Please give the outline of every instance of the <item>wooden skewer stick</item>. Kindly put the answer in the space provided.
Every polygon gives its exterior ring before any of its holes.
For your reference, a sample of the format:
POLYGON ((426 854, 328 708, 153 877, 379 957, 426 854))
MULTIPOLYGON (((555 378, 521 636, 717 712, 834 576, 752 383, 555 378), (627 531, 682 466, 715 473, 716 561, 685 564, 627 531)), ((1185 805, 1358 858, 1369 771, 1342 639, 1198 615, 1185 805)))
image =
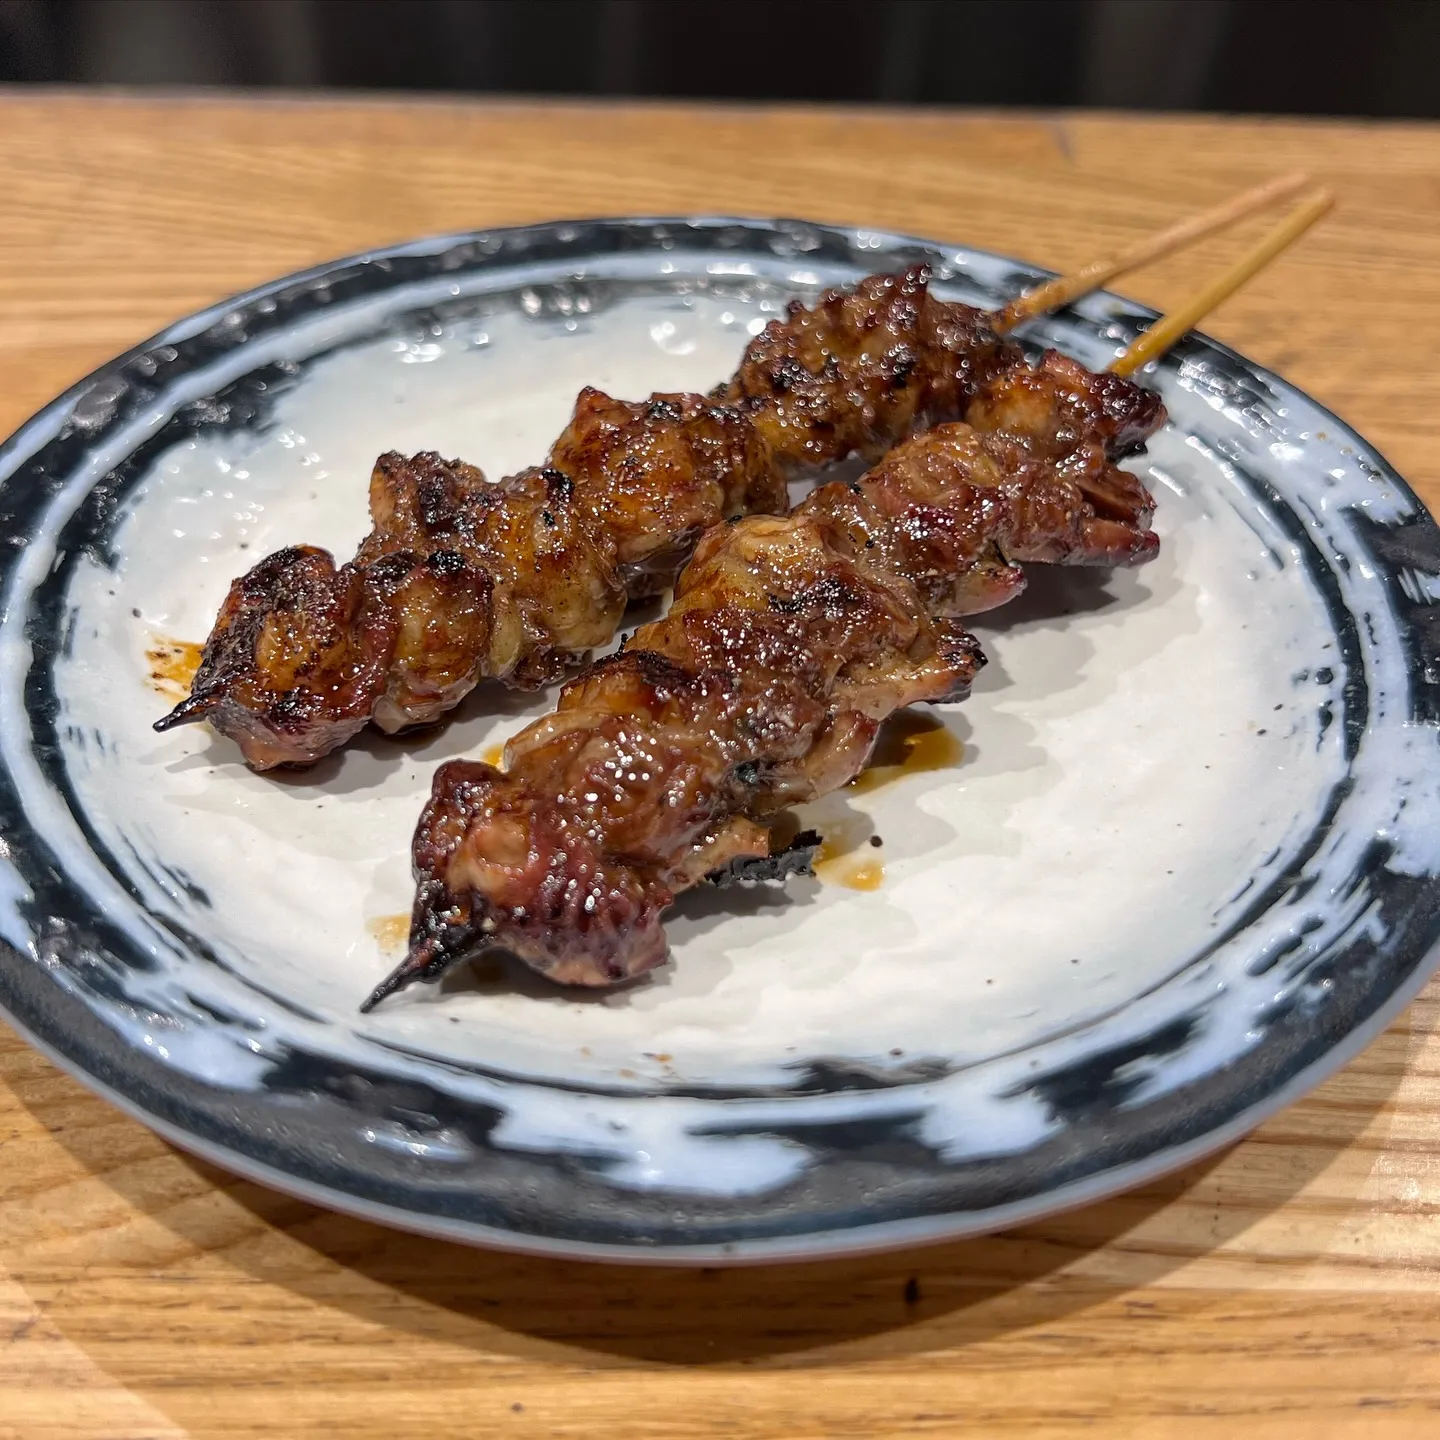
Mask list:
POLYGON ((1164 353, 1208 314, 1292 244, 1312 225, 1332 208, 1335 198, 1330 190, 1319 190, 1295 210, 1258 245, 1178 309, 1161 318, 1108 367, 1113 374, 1128 376, 1164 353))
POLYGON ((1149 237, 1108 258, 1094 261, 1067 275, 1057 277, 1023 294, 997 313, 992 322, 998 333, 1005 334, 1026 320, 1054 310, 1106 284, 1110 280, 1159 259, 1301 191, 1310 179, 1302 170, 1278 177, 1149 237))

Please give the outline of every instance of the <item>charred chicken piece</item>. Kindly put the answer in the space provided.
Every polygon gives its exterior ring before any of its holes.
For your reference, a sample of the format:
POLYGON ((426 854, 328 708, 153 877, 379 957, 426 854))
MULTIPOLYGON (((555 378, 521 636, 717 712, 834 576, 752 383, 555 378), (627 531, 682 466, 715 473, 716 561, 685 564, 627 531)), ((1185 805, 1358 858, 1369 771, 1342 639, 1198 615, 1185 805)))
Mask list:
POLYGON ((233 583, 208 642, 190 695, 156 729, 205 718, 238 743, 252 768, 310 763, 344 743, 371 720, 389 732, 434 720, 487 676, 528 688, 550 682, 592 648, 609 643, 628 601, 663 590, 700 532, 733 514, 784 510, 785 488, 751 422, 734 410, 693 395, 658 395, 635 405, 586 389, 546 466, 490 484, 477 468, 430 454, 381 456, 369 484, 373 528, 352 562, 337 568, 329 553, 305 546, 280 551, 233 583))
POLYGON ((1138 478, 1115 465, 1115 459, 1134 452, 1165 419, 1159 397, 1117 377, 1093 373, 1056 352, 1047 352, 1036 367, 1016 366, 987 383, 967 410, 968 422, 943 425, 898 447, 857 482, 823 485, 803 501, 799 512, 813 514, 833 545, 849 553, 863 547, 873 559, 909 579, 933 615, 953 617, 979 613, 1015 597, 1025 585, 1024 563, 1125 566, 1143 563, 1158 551, 1158 538, 1149 528, 1155 502, 1138 478))
POLYGON ((310 763, 345 742, 370 720, 390 732, 434 720, 486 676, 529 687, 557 677, 587 650, 611 639, 626 601, 662 593, 704 529, 732 515, 784 511, 786 476, 857 452, 873 458, 917 428, 962 415, 979 382, 1020 361, 1020 350, 996 337, 984 313, 930 296, 927 271, 918 265, 900 275, 870 277, 851 292, 828 292, 812 310, 796 304, 751 343, 733 382, 711 401, 695 395, 657 395, 635 404, 586 389, 546 465, 489 486, 475 467, 429 455, 380 457, 371 482, 372 534, 347 566, 308 546, 281 551, 233 583, 208 642, 192 695, 157 725, 158 730, 205 718, 239 744, 247 763, 258 769, 310 763))
POLYGON ((1077 492, 1083 501, 1079 539, 1054 542, 1062 547, 1056 554, 1017 554, 1015 558, 1110 565, 1134 565, 1152 559, 1159 541, 1149 529, 1155 502, 1139 478, 1117 466, 1116 461, 1142 452, 1146 441, 1166 422, 1166 412, 1158 395, 1110 372, 1093 372, 1069 357, 1047 350, 1037 366, 1016 365, 995 376, 980 389, 966 410, 965 420, 986 436, 985 445, 1017 486, 1024 488, 1046 474, 1077 492))
POLYGON ((732 382, 719 393, 751 416, 779 462, 793 473, 857 455, 871 463, 905 437, 941 422, 960 419, 978 389, 997 374, 1024 361, 1021 349, 995 333, 990 314, 965 305, 939 300, 930 293, 928 267, 916 265, 899 274, 869 276, 849 291, 828 291, 811 309, 792 301, 785 320, 771 321, 749 346, 732 382))
POLYGON ((884 717, 906 703, 962 696, 983 659, 974 640, 949 622, 932 620, 904 578, 833 549, 811 517, 748 518, 708 532, 683 576, 668 616, 637 631, 623 650, 566 685, 555 712, 527 728, 507 744, 505 772, 480 762, 453 762, 441 768, 413 846, 419 886, 408 961, 367 1003, 414 979, 433 979, 456 961, 491 947, 508 950, 559 983, 601 986, 632 978, 663 962, 667 952, 660 916, 676 894, 741 857, 770 854, 765 816, 841 785, 863 765, 884 717))
POLYGON ((771 854, 766 818, 846 784, 864 766, 884 718, 907 704, 962 696, 984 657, 954 618, 999 604, 1024 586, 1021 561, 1136 564, 1154 554, 1158 542, 1147 526, 1154 503, 1134 478, 1114 479, 1111 456, 1137 445, 1164 420, 1163 407, 1133 385, 1084 388, 1060 357, 1046 357, 1022 386, 984 391, 972 411, 984 423, 1023 403, 1026 426, 1018 435, 954 423, 908 441, 858 482, 823 485, 788 517, 746 519, 708 532, 680 578, 670 614, 636 632, 621 652, 566 685, 556 711, 521 731, 505 748, 505 768, 455 761, 439 769, 412 847, 417 886, 408 959, 370 996, 366 1008, 410 982, 436 979, 453 964, 489 949, 503 949, 560 983, 603 987, 633 978, 663 962, 667 951, 660 917, 675 895, 713 873, 771 854))
POLYGON ((468 565, 458 551, 439 549, 426 556, 397 551, 370 567, 353 562, 337 569, 330 553, 311 547, 293 547, 273 554, 231 585, 188 697, 156 725, 161 730, 204 717, 239 744, 248 763, 255 769, 307 763, 342 745, 373 719, 382 724, 396 717, 438 714, 473 687, 476 658, 487 651, 490 633, 491 576, 468 565))
POLYGON ((576 500, 594 533, 612 546, 627 599, 647 599, 666 591, 702 533, 721 520, 741 513, 782 513, 789 500, 766 443, 751 421, 733 408, 690 394, 657 394, 640 403, 622 402, 588 386, 578 397, 572 419, 552 449, 547 463, 573 480, 576 500))

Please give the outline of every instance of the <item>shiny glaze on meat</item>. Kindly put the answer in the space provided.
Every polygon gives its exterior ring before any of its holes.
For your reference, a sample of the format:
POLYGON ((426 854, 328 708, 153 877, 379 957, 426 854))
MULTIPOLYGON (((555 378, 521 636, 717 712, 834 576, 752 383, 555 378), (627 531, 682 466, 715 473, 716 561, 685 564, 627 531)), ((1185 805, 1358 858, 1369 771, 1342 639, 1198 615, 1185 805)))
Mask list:
POLYGON ((1114 464, 1116 458, 1134 452, 1165 419, 1159 397, 1115 376, 1091 371, 1052 350, 1035 366, 1013 366, 986 384, 968 407, 966 422, 943 425, 899 447, 858 482, 820 486, 799 507, 819 518, 833 544, 850 552, 863 545, 880 562, 910 580, 933 615, 962 616, 992 608, 1017 595, 1025 583, 1022 563, 1048 563, 1122 566, 1143 563, 1158 551, 1158 539, 1149 528, 1155 502, 1138 478, 1114 464))
POLYGON ((635 404, 585 389, 543 469, 526 471, 491 486, 475 467, 429 455, 380 457, 370 483, 373 532, 349 565, 309 546, 283 549, 234 582, 212 630, 193 692, 157 728, 205 719, 238 743, 253 768, 311 763, 373 721, 390 732, 436 719, 486 676, 524 687, 549 682, 612 636, 626 601, 662 593, 704 529, 732 515, 783 512, 786 477, 857 451, 872 459, 919 427, 960 416, 979 382, 1018 362, 1020 350, 996 337, 984 313, 929 296, 927 271, 918 265, 900 275, 870 277, 850 292, 828 292, 812 310, 796 304, 750 343, 735 378, 715 396, 656 395, 635 404))
POLYGON ((682 575, 668 616, 635 632, 623 650, 564 686, 556 711, 525 729, 506 745, 504 772, 483 762, 453 762, 441 769, 414 843, 419 882, 408 978, 430 977, 480 946, 501 946, 561 983, 607 985, 645 972, 666 958, 661 913, 677 893, 738 856, 770 853, 763 816, 841 785, 862 766, 884 717, 903 704, 962 696, 983 659, 974 640, 949 622, 932 620, 910 584, 862 556, 838 554, 811 517, 751 517, 710 531, 682 575))
POLYGON ((1154 555, 1153 501, 1138 480, 1115 469, 1113 457, 1140 444, 1165 418, 1157 398, 1051 354, 1021 377, 1000 376, 969 407, 977 424, 953 422, 906 442, 858 482, 822 485, 788 517, 743 519, 708 532, 679 580, 671 612, 564 688, 556 711, 524 729, 506 745, 504 770, 479 762, 452 762, 440 768, 412 847, 417 886, 409 956, 366 1005, 415 980, 434 980, 453 963, 490 948, 504 949, 559 982, 602 987, 644 974, 667 956, 661 916, 676 894, 741 858, 770 854, 766 817, 848 783, 863 767, 884 718, 907 704, 962 696, 984 657, 954 618, 999 604, 1024 586, 1023 561, 1134 565, 1154 555))
POLYGON ((802 471, 856 454, 871 462, 907 436, 941 422, 961 418, 977 389, 1003 370, 1021 363, 1022 350, 995 334, 988 313, 930 295, 927 268, 917 265, 899 274, 869 276, 849 291, 828 291, 812 309, 792 301, 785 320, 773 321, 752 341, 723 397, 750 414, 780 463, 792 471, 802 471))
POLYGON ((272 555, 233 583, 210 637, 191 694, 157 728, 204 718, 238 743, 252 768, 309 763, 344 743, 371 721, 391 732, 436 719, 488 675, 527 689, 553 681, 590 649, 609 643, 629 600, 652 595, 667 585, 700 532, 733 514, 784 510, 785 488, 752 424, 737 411, 694 395, 659 395, 631 404, 586 388, 544 469, 530 469, 491 485, 474 466, 428 454, 380 456, 370 482, 371 531, 352 562, 337 568, 328 552, 299 546, 272 555))

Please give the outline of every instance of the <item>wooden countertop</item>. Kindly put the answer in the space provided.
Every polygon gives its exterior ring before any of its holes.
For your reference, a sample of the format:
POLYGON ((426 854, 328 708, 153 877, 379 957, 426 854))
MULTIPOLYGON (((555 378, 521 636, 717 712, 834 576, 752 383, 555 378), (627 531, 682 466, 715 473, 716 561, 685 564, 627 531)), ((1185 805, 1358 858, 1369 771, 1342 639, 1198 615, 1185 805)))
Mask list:
MULTIPOLYGON (((857 1437, 1428 1437, 1440 1433, 1440 984, 1435 986, 1346 1071, 1222 1156, 1122 1198, 1001 1236, 864 1260, 740 1271, 669 1272, 528 1260, 417 1239, 285 1198, 183 1156, 52 1068, 0 1026, 0 1438, 350 1437, 857 1437)), ((571 215, 697 211, 796 215, 909 230, 1067 266, 1280 171, 1302 164, 1339 191, 1340 209, 1206 327, 1306 388, 1369 436, 1435 507, 1440 497, 1440 129, 1425 126, 674 106, 180 98, 0 91, 0 428, 8 432, 56 391, 174 317, 280 273, 402 236, 571 215)), ((1264 221, 1125 283, 1131 293, 1162 307, 1245 245, 1264 221)))

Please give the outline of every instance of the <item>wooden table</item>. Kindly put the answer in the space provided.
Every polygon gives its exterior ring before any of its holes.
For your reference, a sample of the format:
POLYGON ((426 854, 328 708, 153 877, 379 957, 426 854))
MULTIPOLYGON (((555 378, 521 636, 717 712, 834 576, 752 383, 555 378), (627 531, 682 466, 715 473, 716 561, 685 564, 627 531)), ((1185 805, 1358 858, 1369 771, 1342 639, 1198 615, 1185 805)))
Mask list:
MULTIPOLYGON (((865 1260, 731 1272, 674 1272, 536 1261, 429 1242, 321 1211, 185 1158, 0 1031, 0 1437, 523 1437, 838 1437, 939 1436, 1428 1437, 1440 1433, 1440 984, 1435 986, 1345 1072, 1223 1156, 1112 1202, 1001 1236, 865 1260)), ((0 95, 0 428, 9 430, 58 389, 176 315, 318 259, 415 234, 571 215, 641 212, 784 213, 912 230, 1068 266, 1282 169, 1304 164, 1339 190, 1341 210, 1212 320, 1210 330, 1302 384, 1367 434, 1434 504, 1440 500, 1440 129, 1422 127, 853 111, 28 95, 0 95)), ((1139 297, 1164 306, 1257 233, 1260 223, 1128 283, 1139 297)))

